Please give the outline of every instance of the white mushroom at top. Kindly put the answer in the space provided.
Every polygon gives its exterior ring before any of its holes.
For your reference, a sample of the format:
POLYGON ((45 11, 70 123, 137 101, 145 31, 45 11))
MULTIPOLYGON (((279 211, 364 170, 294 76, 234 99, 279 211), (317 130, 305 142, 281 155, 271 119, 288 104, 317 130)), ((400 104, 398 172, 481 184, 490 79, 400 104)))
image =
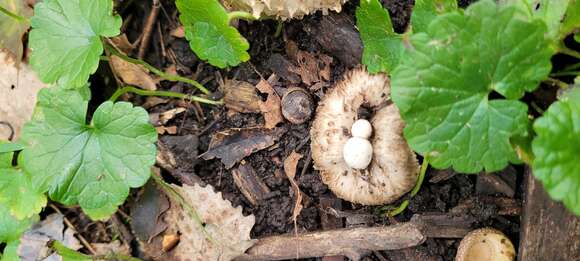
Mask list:
POLYGON ((364 70, 358 69, 348 73, 344 80, 337 84, 324 98, 319 104, 311 131, 311 144, 314 167, 320 171, 321 178, 338 197, 352 202, 368 205, 376 205, 392 203, 412 189, 416 182, 419 171, 419 165, 415 155, 409 147, 403 136, 404 123, 399 114, 398 108, 394 104, 389 103, 390 85, 389 78, 385 74, 370 75, 364 70), (374 112, 374 116, 368 121, 358 121, 358 109, 363 105, 374 112), (372 154, 366 154, 370 150, 372 154))
POLYGON ((513 261, 515 258, 515 249, 512 243, 502 232, 492 228, 483 228, 472 231, 461 240, 455 259, 457 261, 513 261))
POLYGON ((308 15, 317 11, 321 10, 326 14, 330 10, 340 12, 342 8, 342 4, 346 3, 349 0, 310 0, 306 1, 300 0, 222 0, 223 4, 229 9, 241 10, 251 12, 256 17, 260 17, 264 16, 275 17, 284 20, 295 18, 301 18, 305 15, 308 15))

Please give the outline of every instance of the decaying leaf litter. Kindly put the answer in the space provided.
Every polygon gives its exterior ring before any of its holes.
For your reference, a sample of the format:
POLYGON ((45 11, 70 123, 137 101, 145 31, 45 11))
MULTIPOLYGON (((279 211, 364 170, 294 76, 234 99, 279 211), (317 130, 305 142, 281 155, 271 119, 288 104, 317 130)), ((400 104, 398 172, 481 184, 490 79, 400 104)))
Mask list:
MULTIPOLYGON (((228 253, 233 257, 241 254, 251 245, 250 240, 271 236, 268 240, 280 240, 276 235, 290 233, 300 240, 296 234, 317 231, 328 226, 321 221, 322 216, 330 214, 340 220, 338 227, 352 229, 399 224, 418 233, 416 241, 408 239, 406 247, 424 243, 414 248, 398 250, 392 246, 379 249, 367 249, 357 255, 340 252, 322 253, 354 257, 370 256, 368 260, 410 260, 453 259, 460 238, 473 226, 491 226, 499 228, 513 240, 517 239, 521 191, 512 180, 521 179, 522 169, 517 167, 511 171, 503 171, 490 182, 484 178, 453 175, 452 171, 428 171, 429 182, 410 203, 408 213, 388 219, 376 214, 378 208, 361 206, 335 198, 313 168, 310 146, 310 115, 303 123, 293 124, 288 115, 282 115, 283 97, 294 88, 304 90, 316 105, 343 77, 343 73, 355 67, 347 62, 348 58, 323 42, 321 36, 329 29, 324 27, 324 21, 346 20, 345 31, 357 32, 353 24, 354 4, 346 4, 343 13, 323 16, 319 13, 301 20, 285 22, 281 36, 275 36, 277 22, 241 23, 237 26, 250 42, 251 61, 231 70, 217 70, 199 61, 190 50, 182 36, 174 33, 178 25, 173 3, 161 1, 163 8, 150 43, 152 51, 144 57, 150 62, 168 71, 193 76, 226 98, 225 108, 192 105, 184 101, 144 99, 127 95, 125 99, 148 104, 150 118, 161 135, 159 148, 157 160, 161 175, 168 181, 181 184, 192 193, 206 193, 212 199, 195 209, 212 208, 221 204, 238 206, 235 220, 253 217, 255 222, 250 234, 248 226, 242 236, 244 243, 223 246, 222 242, 233 242, 230 238, 217 242, 218 250, 209 255, 228 253), (233 173, 242 166, 253 175, 250 183, 237 181, 233 173), (448 239, 438 239, 425 226, 449 233, 448 239), (246 95, 233 95, 228 100, 228 83, 236 92, 242 90, 246 95), (450 216, 459 217, 459 225, 441 220, 450 216), (322 198, 330 198, 333 207, 322 207, 322 198), (256 186, 264 189, 252 190, 246 188, 256 186), (217 83, 220 78, 226 79, 223 85, 217 83), (214 200, 222 202, 216 205, 210 204, 214 200)), ((77 209, 69 209, 59 206, 72 221, 72 225, 90 245, 99 243, 120 244, 116 239, 119 234, 123 248, 131 248, 130 254, 143 253, 154 259, 177 258, 189 252, 188 243, 214 239, 208 227, 195 227, 207 223, 200 211, 198 221, 174 213, 187 211, 180 201, 168 200, 158 191, 145 197, 151 188, 131 192, 134 200, 128 201, 110 221, 92 222, 77 209), (149 230, 144 237, 135 221, 144 216, 151 218, 142 221, 149 230), (139 207, 154 204, 150 212, 140 212, 139 207), (154 243, 162 246, 148 253, 154 243)), ((159 88, 187 93, 192 91, 184 85, 147 79, 142 68, 119 70, 112 67, 119 80, 145 88, 159 88)), ((134 17, 125 26, 128 39, 138 42, 144 22, 136 17, 146 17, 150 10, 149 6, 129 5, 123 14, 134 17)), ((409 15, 410 3, 387 0, 386 6, 391 11, 396 28, 402 29, 409 15)), ((360 115, 373 115, 372 109, 364 108, 356 113, 360 115)), ((107 72, 101 72, 94 81, 106 79, 107 72)), ((326 238, 332 242, 345 234, 332 235, 326 238)), ((212 251, 216 251, 211 243, 200 243, 212 251)), ((223 217, 213 215, 216 223, 224 222, 223 217)), ((353 47, 351 57, 361 57, 353 47)), ((94 254, 85 244, 83 252, 94 254)), ((176 188, 181 197, 189 200, 176 188)), ((250 249, 249 254, 259 255, 250 249)))

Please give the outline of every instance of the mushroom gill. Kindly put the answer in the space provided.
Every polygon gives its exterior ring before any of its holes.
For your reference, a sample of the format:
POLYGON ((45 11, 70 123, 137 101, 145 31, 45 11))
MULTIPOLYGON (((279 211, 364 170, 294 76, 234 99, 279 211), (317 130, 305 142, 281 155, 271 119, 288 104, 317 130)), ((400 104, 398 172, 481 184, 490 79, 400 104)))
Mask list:
POLYGON ((385 74, 371 75, 364 69, 357 69, 348 73, 344 80, 337 84, 324 98, 319 105, 311 131, 311 144, 314 167, 319 170, 323 181, 338 197, 352 202, 368 205, 376 205, 392 203, 412 189, 418 177, 419 165, 415 155, 406 142, 403 136, 404 123, 399 114, 398 108, 394 104, 389 103, 390 87, 389 79, 385 74), (374 110, 374 115, 370 121, 374 130, 374 135, 369 139, 373 148, 373 158, 367 169, 359 170, 348 167, 343 157, 343 147, 351 135, 350 130, 353 123, 357 120, 358 110, 363 105, 374 110))
POLYGON ((224 6, 229 9, 241 10, 251 12, 254 16, 259 17, 263 16, 274 17, 283 20, 295 18, 299 19, 306 15, 313 13, 321 9, 326 14, 330 10, 340 12, 344 3, 349 0, 311 0, 307 1, 299 0, 223 0, 224 6))

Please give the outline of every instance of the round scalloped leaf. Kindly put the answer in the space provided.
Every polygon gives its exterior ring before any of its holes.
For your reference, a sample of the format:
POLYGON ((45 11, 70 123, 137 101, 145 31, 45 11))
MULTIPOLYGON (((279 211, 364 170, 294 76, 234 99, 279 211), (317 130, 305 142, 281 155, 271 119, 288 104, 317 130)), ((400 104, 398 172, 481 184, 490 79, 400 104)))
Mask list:
POLYGON ((545 38, 546 26, 542 21, 529 21, 527 15, 520 13, 520 9, 509 6, 499 6, 490 0, 483 0, 471 5, 464 13, 457 11, 439 16, 430 25, 426 32, 415 34, 411 39, 411 46, 393 74, 392 96, 406 123, 405 135, 412 148, 420 154, 430 156, 432 165, 437 168, 453 167, 457 172, 476 173, 484 169, 489 172, 500 170, 510 162, 518 162, 517 156, 510 143, 510 138, 516 135, 525 135, 527 131, 527 106, 518 100, 525 92, 534 90, 542 79, 546 78, 551 68, 550 58, 553 52, 549 47, 549 41, 545 38), (504 99, 489 98, 491 94, 508 98, 504 99))
POLYGON ((534 129, 537 134, 537 136, 532 143, 532 147, 535 157, 533 164, 533 170, 534 176, 542 182, 546 190, 553 199, 564 202, 565 206, 577 215, 580 215, 580 164, 578 164, 578 157, 580 154, 580 89, 575 88, 560 101, 555 102, 549 108, 534 124, 534 129))
POLYGON ((120 16, 113 14, 113 4, 111 0, 46 0, 35 5, 35 14, 31 20, 32 28, 29 41, 32 54, 30 61, 32 68, 36 71, 43 82, 54 83, 58 81, 60 85, 74 88, 83 86, 88 80, 89 76, 96 71, 103 49, 101 37, 112 37, 119 34, 122 21, 120 16))
POLYGON ((220 68, 224 68, 228 66, 235 66, 243 62, 248 61, 250 57, 247 51, 249 48, 249 44, 245 38, 239 33, 235 27, 230 26, 227 11, 215 0, 177 0, 176 5, 180 13, 180 20, 184 26, 186 39, 190 42, 190 47, 201 59, 206 60, 212 65, 220 68))
POLYGON ((142 186, 150 176, 150 168, 155 162, 157 133, 149 121, 148 113, 142 108, 134 107, 128 102, 104 102, 96 110, 89 125, 85 122, 90 91, 86 87, 76 90, 68 90, 61 88, 52 87, 39 92, 38 101, 32 120, 23 127, 22 140, 27 146, 22 153, 22 164, 26 171, 31 174, 34 186, 42 191, 48 191, 51 199, 69 205, 78 203, 92 219, 107 219, 127 197, 130 189, 142 186))
POLYGON ((423 32, 427 30, 430 23, 433 20, 439 15, 449 12, 457 10, 458 6, 456 0, 415 0, 415 4, 413 8, 411 19, 411 23, 413 32, 423 32))
POLYGON ((10 214, 10 210, 4 205, 0 203, 0 243, 9 243, 18 240, 23 232, 24 232, 34 223, 39 219, 37 215, 27 218, 20 220, 16 218, 10 214))

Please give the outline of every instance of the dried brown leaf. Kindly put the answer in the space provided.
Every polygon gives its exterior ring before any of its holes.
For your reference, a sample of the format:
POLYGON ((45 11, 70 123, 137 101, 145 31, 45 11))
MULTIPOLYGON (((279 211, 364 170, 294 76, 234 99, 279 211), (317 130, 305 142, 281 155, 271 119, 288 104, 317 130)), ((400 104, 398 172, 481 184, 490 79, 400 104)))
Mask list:
POLYGON ((280 98, 268 81, 263 79, 255 86, 260 92, 268 95, 268 96, 265 102, 260 101, 259 107, 265 119, 265 127, 269 129, 276 127, 277 124, 283 121, 281 110, 281 100, 280 98))
POLYGON ((54 240, 59 241, 69 248, 74 250, 78 250, 82 247, 78 240, 74 236, 74 231, 69 228, 65 229, 64 222, 64 216, 60 214, 51 214, 42 221, 34 225, 21 236, 17 252, 19 256, 22 260, 40 260, 44 261, 59 260, 59 256, 48 246, 49 241, 54 240))
POLYGON ((295 204, 294 206, 292 218, 295 225, 296 230, 296 221, 303 207, 302 204, 302 193, 298 185, 295 180, 297 165, 299 161, 303 156, 295 151, 291 151, 293 152, 284 160, 284 170, 290 182, 296 198, 295 204))
POLYGON ((171 36, 178 38, 184 38, 185 36, 185 31, 183 26, 178 26, 178 27, 172 30, 171 32, 171 36))
POLYGON ((169 209, 170 205, 168 198, 157 188, 154 182, 148 182, 145 186, 132 206, 131 211, 131 227, 138 240, 149 243, 152 238, 162 233, 168 227, 161 218, 164 213, 169 209))
POLYGON ((121 35, 111 38, 110 39, 115 46, 116 47, 121 51, 124 53, 130 53, 134 48, 134 47, 129 41, 126 35, 127 34, 121 34, 121 35))
POLYGON ((18 139, 22 127, 31 117, 36 101, 36 95, 39 90, 45 86, 37 77, 35 73, 24 63, 20 64, 20 69, 17 69, 15 60, 4 52, 0 51, 0 122, 5 123, 0 125, 0 140, 8 140, 12 134, 14 139, 18 139), (3 124, 9 124, 14 131, 14 134, 10 128, 5 128, 3 124))
POLYGON ((131 250, 129 246, 125 244, 118 240, 115 240, 108 243, 92 243, 91 245, 95 251, 95 255, 100 256, 104 256, 114 254, 129 256, 131 255, 131 250))
POLYGON ((193 186, 186 185, 182 187, 170 185, 184 200, 188 206, 182 206, 176 202, 172 202, 172 206, 165 216, 165 220, 169 226, 165 235, 180 235, 179 243, 167 254, 164 260, 190 260, 211 261, 218 260, 228 261, 242 254, 255 243, 250 237, 250 232, 255 222, 254 215, 244 216, 241 207, 234 208, 228 200, 223 199, 221 192, 215 192, 211 186, 202 187, 197 184, 193 186))
POLYGON ((156 127, 156 130, 159 135, 170 134, 168 135, 173 135, 177 134, 177 126, 167 126, 169 127, 163 126, 160 126, 156 127))
POLYGON ((261 106, 262 101, 260 97, 256 92, 254 86, 248 82, 232 80, 226 80, 223 86, 224 96, 224 103, 227 108, 238 112, 245 113, 256 113, 261 111, 261 106))
POLYGON ((169 121, 175 118, 177 115, 182 113, 186 111, 186 109, 182 107, 178 107, 161 113, 159 115, 159 123, 163 125, 167 123, 169 121))
POLYGON ((239 161, 253 153, 272 146, 282 135, 287 130, 280 128, 269 129, 261 128, 251 128, 241 129, 235 128, 213 134, 208 151, 199 156, 208 161, 209 159, 220 158, 221 161, 225 166, 228 169, 234 166, 239 161))
POLYGON ((153 78, 143 66, 131 63, 124 60, 116 56, 110 56, 110 63, 112 67, 116 74, 120 77, 122 81, 129 85, 133 85, 141 88, 147 90, 157 90, 157 81, 153 79, 153 78))

